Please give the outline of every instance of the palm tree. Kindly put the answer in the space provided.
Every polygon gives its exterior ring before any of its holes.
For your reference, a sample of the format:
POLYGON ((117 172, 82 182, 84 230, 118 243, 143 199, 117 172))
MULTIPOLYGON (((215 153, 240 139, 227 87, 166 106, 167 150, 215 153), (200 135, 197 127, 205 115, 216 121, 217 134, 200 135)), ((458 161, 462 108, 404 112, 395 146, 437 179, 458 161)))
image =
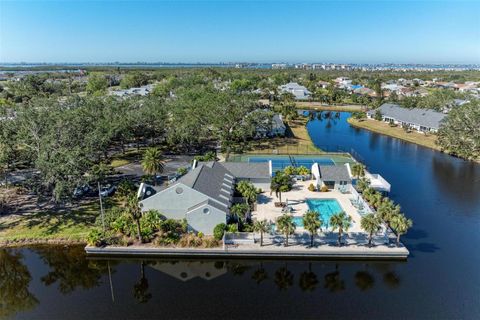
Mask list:
POLYGON ((322 226, 322 222, 319 217, 319 215, 316 211, 310 210, 308 210, 303 216, 303 221, 304 227, 310 234, 311 239, 310 244, 311 247, 313 247, 314 240, 314 236, 322 226))
POLYGON ((397 246, 399 246, 400 242, 400 236, 404 234, 412 227, 413 223, 411 219, 407 219, 403 214, 397 214, 392 218, 391 225, 397 235, 397 246))
POLYGON ((141 164, 145 173, 154 177, 154 183, 156 186, 156 175, 163 172, 164 168, 164 160, 163 156, 161 152, 158 148, 153 147, 147 149, 144 154, 141 164))
POLYGON ((282 202, 281 199, 281 192, 290 190, 292 185, 292 183, 291 178, 287 175, 280 171, 277 171, 275 175, 272 179, 271 182, 271 187, 270 185, 271 192, 275 192, 276 196, 278 197, 280 202, 282 202))
POLYGON ((341 238, 344 231, 348 231, 352 219, 351 217, 347 215, 342 211, 331 216, 330 221, 330 225, 332 226, 332 230, 334 231, 338 228, 338 245, 341 246, 341 238))
POLYGON ((370 185, 370 181, 368 179, 364 178, 360 178, 356 183, 357 190, 361 193, 363 193, 370 185))
POLYGON ((361 217, 361 228, 366 231, 369 235, 368 244, 368 246, 371 246, 373 235, 376 232, 380 229, 380 220, 375 214, 371 213, 361 217))
POLYGON ((380 204, 377 209, 377 213, 380 219, 384 221, 389 228, 390 226, 391 221, 395 215, 399 214, 401 209, 399 205, 395 205, 390 199, 386 198, 384 198, 382 202, 380 204))
POLYGON ((254 223, 253 227, 254 231, 259 232, 260 234, 260 246, 263 246, 263 234, 269 231, 269 223, 265 219, 263 220, 256 220, 254 223))
POLYGON ((293 222, 293 217, 287 214, 284 214, 278 218, 277 221, 277 226, 281 233, 282 232, 286 237, 285 247, 289 245, 288 244, 289 235, 293 234, 296 228, 296 226, 293 222))
POLYGON ((351 168, 352 175, 357 178, 364 177, 365 173, 365 166, 360 163, 354 163, 351 168))
POLYGON ((232 206, 231 209, 232 216, 235 217, 236 223, 237 221, 237 226, 244 220, 249 209, 249 207, 247 204, 241 203, 237 203, 232 206))
POLYGON ((140 206, 139 207, 139 202, 137 197, 136 194, 132 194, 127 198, 126 205, 125 203, 127 213, 129 214, 136 223, 137 227, 137 232, 138 238, 140 242, 143 242, 141 231, 140 220, 142 216, 142 212, 140 206))

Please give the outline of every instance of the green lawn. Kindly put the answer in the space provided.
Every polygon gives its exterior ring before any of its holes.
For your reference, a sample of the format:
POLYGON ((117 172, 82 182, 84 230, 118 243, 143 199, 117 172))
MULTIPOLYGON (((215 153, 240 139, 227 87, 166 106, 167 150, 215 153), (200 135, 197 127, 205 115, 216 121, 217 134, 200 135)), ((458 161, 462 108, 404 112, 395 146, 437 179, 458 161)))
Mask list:
POLYGON ((95 220, 99 213, 99 204, 97 200, 76 209, 57 212, 38 212, 19 216, 13 215, 0 218, 0 242, 4 241, 27 240, 46 240, 50 239, 63 240, 85 240, 87 235, 94 225, 95 220))

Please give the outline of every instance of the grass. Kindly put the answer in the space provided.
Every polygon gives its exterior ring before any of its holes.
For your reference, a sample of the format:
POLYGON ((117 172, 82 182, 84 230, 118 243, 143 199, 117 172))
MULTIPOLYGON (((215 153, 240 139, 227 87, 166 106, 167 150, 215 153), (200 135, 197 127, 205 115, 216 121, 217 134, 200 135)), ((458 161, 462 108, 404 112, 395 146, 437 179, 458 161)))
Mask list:
MULTIPOLYGON (((89 232, 95 225, 95 221, 99 213, 99 203, 97 199, 92 201, 73 210, 67 209, 56 212, 49 211, 35 212, 27 214, 6 216, 0 219, 0 242, 9 241, 36 240, 51 240, 84 241, 89 232)), ((113 201, 106 201, 107 205, 111 205, 113 201)))
POLYGON ((144 150, 144 148, 140 148, 140 151, 135 148, 134 148, 132 149, 126 150, 124 154, 120 153, 116 154, 112 157, 110 165, 114 168, 115 168, 129 164, 135 161, 137 161, 141 160, 144 150))
POLYGON ((422 133, 414 132, 407 133, 399 126, 395 127, 391 127, 388 123, 369 119, 359 121, 361 120, 350 118, 347 121, 355 127, 363 128, 374 132, 386 135, 433 149, 440 150, 440 147, 435 143, 437 138, 436 135, 432 134, 426 135, 422 133))
POLYGON ((293 154, 291 155, 299 154, 323 154, 324 152, 320 149, 316 147, 311 139, 306 126, 308 119, 303 117, 298 119, 289 121, 287 125, 286 137, 279 137, 257 141, 252 144, 251 149, 246 153, 253 154, 293 154))
POLYGON ((323 105, 319 102, 308 102, 305 101, 301 102, 296 102, 296 104, 297 108, 302 109, 323 110, 328 111, 351 112, 362 111, 363 106, 359 105, 323 105))

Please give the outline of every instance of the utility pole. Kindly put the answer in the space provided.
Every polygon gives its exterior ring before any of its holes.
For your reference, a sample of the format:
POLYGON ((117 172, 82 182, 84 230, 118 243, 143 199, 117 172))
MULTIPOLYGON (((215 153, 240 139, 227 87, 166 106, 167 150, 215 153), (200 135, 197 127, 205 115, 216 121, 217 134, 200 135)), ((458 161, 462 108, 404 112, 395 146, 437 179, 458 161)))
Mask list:
POLYGON ((105 223, 103 207, 101 192, 101 187, 100 182, 97 182, 98 186, 98 190, 100 205, 101 216, 102 218, 103 231, 105 234, 106 229, 105 227, 105 223))

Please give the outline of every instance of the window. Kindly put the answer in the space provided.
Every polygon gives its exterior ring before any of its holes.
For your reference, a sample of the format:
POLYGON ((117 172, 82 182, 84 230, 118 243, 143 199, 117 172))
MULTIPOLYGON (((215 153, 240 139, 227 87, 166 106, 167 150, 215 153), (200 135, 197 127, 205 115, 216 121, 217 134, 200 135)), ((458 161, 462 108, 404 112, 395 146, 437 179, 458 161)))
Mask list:
POLYGON ((176 193, 178 194, 182 194, 183 192, 183 188, 179 187, 178 186, 175 190, 176 193))
POLYGON ((209 208, 204 208, 203 211, 204 214, 209 214, 210 212, 209 208))

